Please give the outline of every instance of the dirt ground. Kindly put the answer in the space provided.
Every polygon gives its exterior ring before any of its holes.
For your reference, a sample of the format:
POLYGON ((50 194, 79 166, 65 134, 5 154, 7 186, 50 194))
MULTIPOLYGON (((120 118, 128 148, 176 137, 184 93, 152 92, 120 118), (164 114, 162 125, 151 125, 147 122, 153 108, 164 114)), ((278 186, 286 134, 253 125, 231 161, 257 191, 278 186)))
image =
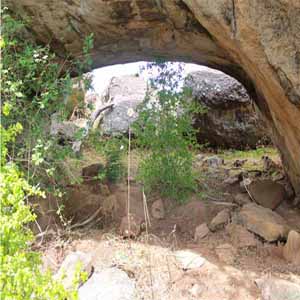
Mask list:
MULTIPOLYGON (((117 185, 108 186, 108 190, 98 186, 91 185, 77 189, 77 194, 73 193, 69 205, 69 214, 77 215, 77 219, 72 221, 80 223, 96 210, 98 204, 105 205, 101 216, 95 223, 55 235, 39 244, 39 248, 43 253, 44 268, 50 268, 55 272, 67 254, 76 250, 93 254, 93 265, 95 270, 100 270, 104 267, 115 266, 125 271, 129 276, 135 280, 137 291, 137 299, 191 299, 212 300, 216 299, 229 300, 235 299, 252 300, 260 299, 260 293, 254 281, 264 275, 270 275, 292 281, 300 284, 300 266, 287 263, 282 256, 280 244, 272 243, 267 243, 257 238, 257 247, 236 249, 234 254, 225 252, 223 256, 218 255, 216 249, 220 246, 226 244, 232 244, 226 229, 211 232, 199 242, 194 241, 195 228, 202 223, 209 223, 217 213, 226 208, 233 211, 239 208, 233 203, 233 196, 241 189, 238 185, 233 186, 223 183, 228 176, 228 172, 244 170, 248 168, 262 169, 261 160, 252 157, 253 162, 245 167, 233 168, 236 157, 226 156, 224 165, 216 169, 199 167, 201 176, 199 180, 200 190, 198 194, 194 194, 183 204, 178 204, 170 199, 164 199, 165 215, 163 219, 155 219, 150 216, 150 221, 140 234, 132 239, 124 239, 119 230, 120 223, 127 210, 127 186, 125 182, 117 185), (177 250, 187 250, 197 254, 206 259, 204 264, 201 268, 187 269, 182 268, 176 257, 177 250), (93 202, 96 196, 102 197, 100 201, 93 202), (84 197, 85 205, 81 205, 84 197), (233 256, 228 260, 228 256, 233 256)), ((141 188, 132 180, 131 185, 130 205, 131 213, 145 219, 145 207, 141 188)), ((300 231, 300 211, 296 209, 288 202, 283 202, 276 211, 296 230, 300 231)), ((151 203, 158 197, 152 196, 147 202, 146 212, 150 210, 151 203)))

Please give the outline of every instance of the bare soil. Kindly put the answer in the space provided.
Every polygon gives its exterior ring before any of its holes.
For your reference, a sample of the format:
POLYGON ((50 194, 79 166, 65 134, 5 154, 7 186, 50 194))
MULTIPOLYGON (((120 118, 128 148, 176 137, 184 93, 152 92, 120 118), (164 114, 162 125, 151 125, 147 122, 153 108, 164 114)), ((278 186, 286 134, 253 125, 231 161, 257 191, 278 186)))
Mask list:
MULTIPOLYGON (((239 208, 233 203, 233 196, 240 191, 239 185, 230 186, 224 183, 224 179, 228 177, 228 172, 233 169, 233 160, 225 160, 225 165, 216 169, 198 167, 202 174, 199 178, 200 192, 191 196, 184 204, 175 203, 172 199, 164 199, 166 213, 164 218, 160 220, 154 219, 150 216, 150 222, 148 226, 144 226, 141 234, 133 239, 125 239, 120 235, 119 228, 121 218, 127 214, 127 184, 108 185, 108 190, 102 187, 89 186, 79 187, 70 200, 68 210, 70 214, 76 215, 74 222, 81 222, 94 212, 97 205, 104 205, 101 217, 97 221, 87 226, 57 235, 43 242, 39 247, 43 253, 44 269, 49 268, 56 272, 65 256, 72 251, 78 250, 93 254, 93 265, 96 270, 108 266, 116 266, 123 270, 135 280, 137 289, 137 299, 191 299, 212 300, 216 299, 229 300, 235 299, 252 300, 260 299, 260 294, 254 280, 266 274, 292 281, 300 284, 300 266, 287 263, 282 256, 282 245, 266 243, 258 239, 258 247, 237 249, 230 262, 217 255, 216 248, 224 244, 231 244, 231 240, 225 229, 210 233, 198 243, 194 239, 195 228, 202 223, 209 223, 216 214, 226 207, 232 211, 239 208), (184 270, 176 258, 176 251, 181 249, 188 250, 198 254, 206 260, 205 264, 200 268, 189 270, 184 270)), ((131 183, 130 212, 145 219, 145 209, 141 187, 133 181, 131 183)), ((300 231, 300 212, 291 206, 289 202, 284 202, 276 211, 285 219, 293 229, 300 231)), ((157 197, 153 196, 147 200, 147 208, 149 212, 151 204, 157 197)), ((259 160, 255 164, 258 169, 262 167, 259 160)))

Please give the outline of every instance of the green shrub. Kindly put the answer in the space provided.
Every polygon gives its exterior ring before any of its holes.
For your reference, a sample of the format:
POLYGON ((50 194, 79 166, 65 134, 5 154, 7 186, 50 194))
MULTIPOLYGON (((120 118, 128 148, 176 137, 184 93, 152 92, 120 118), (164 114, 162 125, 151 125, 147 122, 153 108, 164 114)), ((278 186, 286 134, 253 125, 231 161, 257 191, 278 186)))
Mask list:
POLYGON ((151 69, 157 69, 152 73, 157 74, 151 80, 151 90, 147 96, 144 105, 140 108, 138 121, 133 125, 133 131, 136 138, 136 142, 138 146, 147 151, 147 153, 140 164, 139 169, 139 177, 145 186, 146 192, 158 191, 164 197, 169 197, 179 201, 184 201, 191 191, 196 190, 196 183, 192 165, 193 159, 193 149, 196 145, 195 132, 192 125, 192 117, 197 108, 191 100, 191 95, 189 90, 180 88, 182 70, 171 63, 155 63, 147 66, 151 69), (157 99, 153 102, 153 98, 157 99))
MULTIPOLYGON (((49 132, 51 117, 55 112, 62 121, 69 113, 69 98, 74 82, 71 78, 71 72, 77 72, 79 75, 76 81, 80 85, 83 81, 85 89, 89 87, 90 81, 88 77, 83 76, 83 71, 89 68, 91 63, 89 52, 92 47, 92 35, 87 37, 83 46, 83 53, 80 60, 69 60, 60 65, 56 56, 48 46, 41 46, 34 43, 26 34, 25 26, 28 21, 21 20, 18 16, 13 15, 4 7, 2 13, 1 36, 1 44, 2 60, 0 65, 1 77, 1 100, 10 110, 9 116, 2 116, 1 122, 6 128, 17 122, 21 124, 23 128, 22 134, 18 135, 15 140, 8 145, 8 153, 11 161, 15 162, 24 173, 30 183, 34 185, 38 183, 44 189, 51 187, 51 193, 59 187, 63 177, 67 177, 64 171, 63 162, 67 156, 73 156, 71 145, 59 146, 57 137, 52 137, 49 132)), ((79 96, 75 95, 78 106, 82 101, 79 96)))
POLYGON ((114 183, 118 181, 123 177, 125 173, 125 169, 122 160, 124 154, 127 150, 127 143, 128 143, 126 139, 121 137, 103 137, 98 129, 90 132, 87 141, 87 146, 92 148, 96 150, 99 154, 104 156, 106 162, 106 166, 104 170, 99 174, 98 179, 101 181, 108 180, 114 183))
MULTIPOLYGON (((54 300, 77 299, 77 294, 75 290, 71 291, 66 291, 60 282, 53 280, 50 273, 41 273, 40 266, 41 261, 38 253, 31 250, 30 245, 34 238, 32 232, 28 229, 28 224, 35 220, 35 216, 32 212, 27 202, 29 197, 34 196, 44 197, 44 193, 39 188, 31 186, 24 178, 17 165, 12 162, 7 162, 6 158, 7 154, 7 145, 15 139, 17 134, 21 132, 22 128, 18 123, 14 125, 10 125, 7 129, 0 125, 1 146, 0 199, 0 237, 0 300, 54 300)), ((8 117, 8 111, 7 106, 4 106, 2 112, 8 117)))

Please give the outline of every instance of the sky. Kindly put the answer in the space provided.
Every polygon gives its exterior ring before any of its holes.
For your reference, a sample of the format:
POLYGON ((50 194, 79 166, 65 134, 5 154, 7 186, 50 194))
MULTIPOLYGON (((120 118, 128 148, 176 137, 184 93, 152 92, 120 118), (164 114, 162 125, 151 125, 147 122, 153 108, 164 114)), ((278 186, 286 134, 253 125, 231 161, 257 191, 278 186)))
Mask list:
MULTIPOLYGON (((94 91, 101 96, 105 88, 108 84, 111 78, 115 76, 132 75, 139 73, 141 67, 146 65, 146 62, 134 62, 136 63, 119 64, 96 69, 92 72, 93 74, 93 80, 92 84, 94 91)), ((191 72, 200 70, 209 69, 203 66, 192 64, 184 64, 184 76, 191 72)), ((147 80, 147 71, 140 73, 147 80)))

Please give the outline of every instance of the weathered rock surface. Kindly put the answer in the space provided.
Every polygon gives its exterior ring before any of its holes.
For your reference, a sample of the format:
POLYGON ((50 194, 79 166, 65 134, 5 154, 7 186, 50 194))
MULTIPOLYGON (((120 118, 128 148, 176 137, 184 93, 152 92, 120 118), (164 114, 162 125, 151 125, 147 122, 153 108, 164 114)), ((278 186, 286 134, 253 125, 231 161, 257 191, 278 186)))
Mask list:
POLYGON ((92 258, 91 254, 78 251, 71 253, 67 255, 58 271, 55 275, 55 278, 62 281, 63 286, 67 289, 73 288, 73 283, 75 278, 76 272, 80 271, 85 272, 89 275, 91 274, 92 270, 92 258))
POLYGON ((242 206, 251 202, 251 200, 248 194, 246 193, 239 193, 234 196, 234 202, 239 205, 242 206))
POLYGON ((137 116, 136 110, 139 104, 143 102, 145 98, 147 89, 147 84, 145 80, 141 77, 136 76, 132 75, 128 75, 124 76, 118 77, 113 77, 110 82, 102 98, 104 103, 114 103, 113 109, 104 112, 102 121, 101 128, 104 134, 111 135, 115 135, 127 133, 130 125, 136 120, 137 116), (129 110, 133 111, 130 114, 129 110))
POLYGON ((281 238, 286 238, 289 232, 289 228, 287 224, 283 218, 278 214, 270 209, 260 206, 254 203, 250 203, 243 206, 240 212, 234 217, 234 222, 242 225, 246 227, 249 231, 254 233, 260 236, 265 240, 270 242, 275 241, 281 238))
POLYGON ((288 235, 288 237, 287 242, 283 248, 283 257, 289 262, 291 262, 297 265, 300 265, 300 235, 298 232, 291 230, 288 235))
POLYGON ((124 216, 121 221, 120 228, 119 230, 121 235, 125 238, 134 238, 138 236, 141 232, 141 227, 143 220, 138 216, 134 214, 130 214, 129 219, 128 216, 124 216))
POLYGON ((198 242, 209 234, 210 231, 206 223, 204 223, 196 227, 195 232, 194 238, 195 242, 198 242))
POLYGON ((232 243, 236 248, 240 248, 255 247, 258 245, 258 241, 255 239, 254 235, 242 226, 237 224, 231 224, 233 223, 226 225, 226 231, 230 237, 230 239, 232 243))
POLYGON ((265 276, 265 277, 258 279, 255 281, 257 285, 261 291, 262 300, 291 300, 300 299, 300 285, 285 280, 279 279, 273 277, 269 277, 265 276))
POLYGON ((186 86, 191 88, 194 100, 206 109, 206 113, 196 116, 194 127, 200 130, 197 134, 198 141, 202 143, 207 143, 214 147, 219 147, 240 149, 247 147, 255 147, 258 143, 265 142, 269 142, 265 125, 255 110, 254 104, 242 84, 231 77, 220 72, 206 71, 198 71, 189 74, 186 82, 186 86))
POLYGON ((181 250, 175 252, 175 256, 182 268, 182 269, 187 270, 200 268, 206 261, 204 258, 197 254, 188 250, 181 250))
POLYGON ((158 219, 163 219, 165 217, 165 213, 164 204, 162 200, 161 199, 157 199, 159 200, 154 201, 151 207, 151 213, 153 218, 158 219))
POLYGON ((224 163, 224 159, 219 157, 220 156, 213 155, 215 156, 210 156, 203 159, 203 164, 209 167, 213 168, 217 168, 223 165, 224 163))
POLYGON ((81 286, 78 291, 79 300, 132 300, 136 299, 135 294, 135 284, 133 280, 129 278, 127 274, 123 271, 117 268, 109 268, 103 270, 99 272, 94 273, 88 281, 81 286))
POLYGON ((258 180, 250 183, 247 187, 248 191, 249 191, 252 198, 260 205, 264 207, 272 209, 272 210, 278 207, 282 201, 283 201, 288 198, 287 197, 285 189, 282 185, 271 180, 258 180))
POLYGON ((271 129, 273 140, 279 148, 284 162, 284 166, 297 193, 300 192, 300 98, 300 20, 299 16, 300 4, 298 0, 283 1, 269 0, 238 1, 176 0, 157 1, 147 0, 83 1, 11 0, 6 3, 12 11, 30 19, 29 29, 37 41, 49 45, 63 61, 67 57, 77 57, 82 50, 84 39, 89 33, 94 32, 93 67, 133 61, 152 59, 157 56, 202 64, 221 70, 238 79, 247 89, 271 129))
POLYGON ((211 231, 216 231, 225 227, 225 226, 230 220, 230 211, 227 209, 223 209, 225 210, 220 211, 212 220, 208 226, 211 231))

